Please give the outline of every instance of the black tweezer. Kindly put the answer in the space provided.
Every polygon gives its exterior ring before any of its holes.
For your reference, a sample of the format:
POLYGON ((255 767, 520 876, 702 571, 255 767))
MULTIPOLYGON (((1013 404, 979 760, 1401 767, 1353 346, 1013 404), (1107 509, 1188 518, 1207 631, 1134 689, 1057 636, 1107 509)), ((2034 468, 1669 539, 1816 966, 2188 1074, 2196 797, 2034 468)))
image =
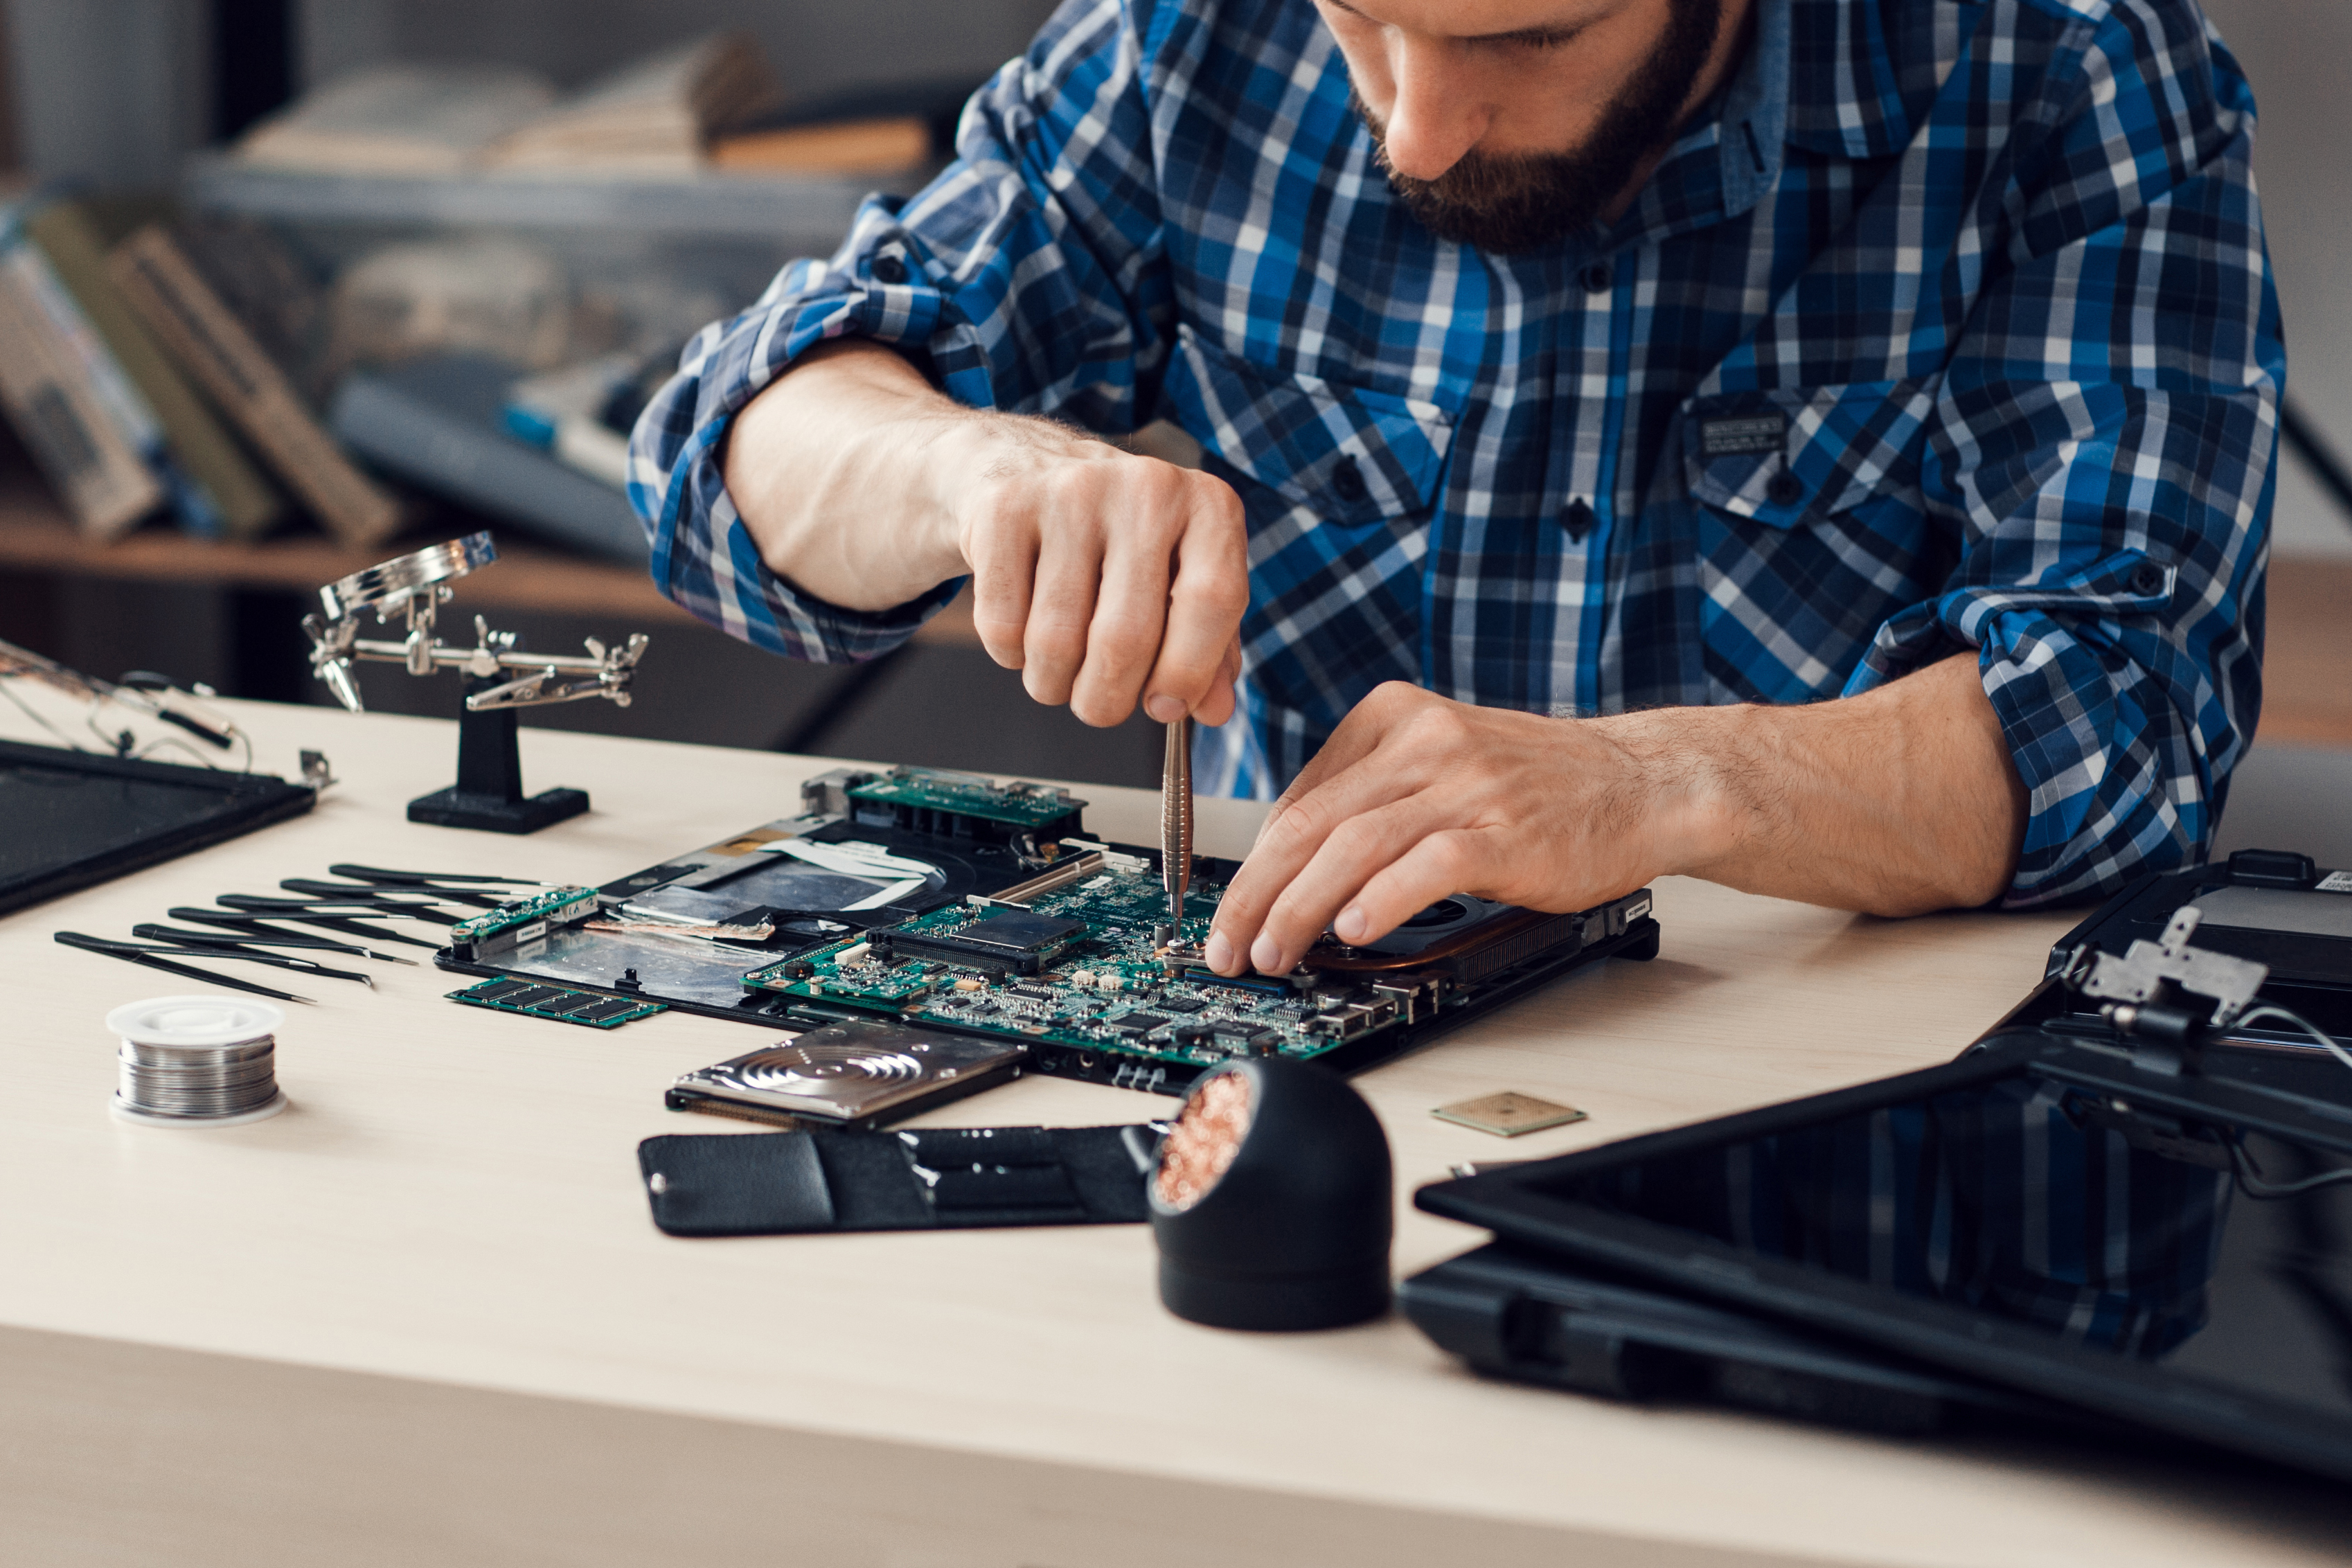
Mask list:
POLYGON ((537 879, 472 874, 407 871, 373 868, 346 863, 329 866, 330 874, 367 882, 392 885, 418 885, 436 883, 487 884, 508 884, 519 886, 547 886, 537 879))
POLYGON ((322 914, 346 918, 360 914, 372 919, 402 917, 449 926, 457 924, 461 917, 449 915, 427 905, 383 899, 350 898, 283 900, 261 895, 231 894, 215 896, 221 906, 281 918, 322 914))
MULTIPOLYGON (((384 930, 348 917, 307 916, 282 913, 275 917, 297 925, 310 926, 373 941, 424 947, 430 950, 439 947, 436 942, 384 930)), ((171 918, 234 930, 251 930, 282 933, 282 928, 269 923, 263 916, 241 910, 208 910, 175 906, 166 911, 171 918)))
POLYGON ((77 940, 66 943, 84 950, 126 955, 143 953, 181 958, 194 957, 237 960, 291 969, 320 977, 355 981, 373 988, 373 980, 364 973, 330 968, 312 960, 258 952, 235 946, 194 949, 176 944, 146 946, 131 942, 89 937, 82 933, 61 933, 60 942, 69 935, 77 940))
POLYGON ((494 908, 506 900, 503 895, 410 884, 390 885, 359 882, 341 882, 292 877, 279 881, 280 889, 316 898, 352 900, 361 901, 381 901, 403 892, 429 896, 432 900, 485 909, 494 908))
POLYGON ((265 927, 249 933, 229 934, 222 931, 202 931, 153 922, 135 924, 131 933, 134 938, 175 943, 185 946, 289 948, 300 950, 335 952, 415 966, 415 961, 354 943, 293 932, 277 933, 265 927))
POLYGON ((57 932, 54 938, 58 942, 205 983, 286 1001, 318 1005, 311 999, 246 981, 177 963, 140 950, 123 951, 125 945, 71 932, 57 932))

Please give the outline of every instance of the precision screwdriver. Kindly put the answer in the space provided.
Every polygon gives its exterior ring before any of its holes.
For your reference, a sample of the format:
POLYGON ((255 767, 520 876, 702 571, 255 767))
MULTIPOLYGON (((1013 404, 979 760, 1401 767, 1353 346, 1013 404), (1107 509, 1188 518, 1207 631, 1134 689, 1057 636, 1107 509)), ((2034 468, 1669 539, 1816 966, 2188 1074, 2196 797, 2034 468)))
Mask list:
POLYGON ((1185 900, 1191 879, 1193 858, 1193 799, 1191 771, 1192 719, 1187 716, 1167 725, 1162 784, 1162 829, 1163 884, 1168 894, 1171 941, 1181 939, 1185 900))

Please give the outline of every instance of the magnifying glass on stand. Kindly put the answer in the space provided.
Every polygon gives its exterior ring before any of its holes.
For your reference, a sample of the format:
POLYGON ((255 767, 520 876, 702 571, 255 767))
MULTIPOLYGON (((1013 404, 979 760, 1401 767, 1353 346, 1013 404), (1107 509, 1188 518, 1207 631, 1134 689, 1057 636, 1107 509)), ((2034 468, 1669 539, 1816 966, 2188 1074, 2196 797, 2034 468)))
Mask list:
POLYGON ((348 710, 364 711, 353 666, 361 661, 401 664, 415 677, 457 668, 465 678, 457 783, 408 803, 409 821, 516 834, 530 833, 587 810, 586 792, 563 786, 526 797, 522 788, 515 713, 521 709, 599 698, 627 707, 634 673, 649 637, 635 633, 618 648, 585 638, 586 655, 539 655, 522 650, 517 633, 490 631, 484 616, 475 616, 476 643, 470 647, 443 642, 436 630, 437 609, 455 596, 449 583, 498 560, 490 534, 485 531, 413 552, 354 574, 319 590, 324 615, 306 615, 302 625, 312 644, 310 667, 348 710), (362 638, 361 616, 371 612, 379 626, 404 619, 405 636, 399 641, 362 638))

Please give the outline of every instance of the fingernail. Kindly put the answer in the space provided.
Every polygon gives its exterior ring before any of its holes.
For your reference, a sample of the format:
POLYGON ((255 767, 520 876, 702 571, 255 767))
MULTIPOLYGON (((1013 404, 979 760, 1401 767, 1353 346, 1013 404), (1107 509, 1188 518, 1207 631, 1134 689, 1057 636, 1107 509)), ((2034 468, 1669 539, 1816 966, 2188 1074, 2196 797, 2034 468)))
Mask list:
POLYGON ((1284 962, 1284 956, 1278 944, 1270 937, 1261 936, 1252 948, 1252 963, 1261 973, 1271 974, 1285 973, 1288 967, 1284 962))
POLYGON ((1334 921, 1333 931, 1342 942, 1352 945, 1362 940, 1369 931, 1370 920, 1358 906, 1349 906, 1334 921))
POLYGON ((1212 970, 1220 973, 1228 973, 1235 967, 1233 945, 1222 931, 1213 930, 1204 946, 1203 956, 1207 964, 1212 970))
POLYGON ((1164 724, 1173 723, 1183 717, 1186 710, 1181 700, 1171 695, 1162 693, 1150 696, 1144 704, 1146 712, 1152 721, 1164 724))

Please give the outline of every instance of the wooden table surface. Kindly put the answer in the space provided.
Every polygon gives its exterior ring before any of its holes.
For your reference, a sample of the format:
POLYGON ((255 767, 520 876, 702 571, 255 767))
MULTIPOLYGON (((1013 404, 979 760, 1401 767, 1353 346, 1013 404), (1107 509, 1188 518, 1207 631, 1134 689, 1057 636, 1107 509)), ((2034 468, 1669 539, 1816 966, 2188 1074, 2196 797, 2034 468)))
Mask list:
MULTIPOLYGON (((455 730, 447 722, 233 703, 273 771, 307 745, 328 752, 342 779, 306 817, 0 921, 0 1560, 105 1563, 820 1563, 1034 1565, 1349 1563, 2063 1564, 2305 1563, 2339 1559, 2351 1513, 2316 1486, 2018 1442, 1883 1441, 1703 1409, 1648 1409, 1474 1379, 1398 1318, 1336 1333, 1255 1337, 1182 1324, 1158 1306, 1146 1227, 682 1241, 653 1229, 633 1158, 642 1137, 730 1125, 662 1110, 672 1076, 751 1047, 752 1027, 672 1013, 609 1034, 449 1005, 450 974, 378 965, 380 989, 306 982, 323 1005, 291 1008, 278 1052, 290 1111, 244 1129, 162 1132, 110 1120, 111 1006, 190 986, 49 942, 58 928, 119 936, 166 909, 353 861, 596 882, 792 810, 814 760, 525 730, 526 778, 590 789, 592 815, 520 840, 407 824, 401 803, 450 779, 455 730)), ((1669 879, 1656 889, 1663 956, 1589 972, 1358 1081, 1390 1131, 1399 1170, 1398 1272, 1418 1269, 1481 1238, 1408 1207, 1409 1192, 1464 1158, 1549 1154, 1948 1058, 2029 988, 2068 916, 1961 915, 1880 922, 1669 879), (1589 1122, 1507 1143, 1431 1118, 1435 1104, 1507 1088, 1580 1105, 1589 1122)), ((1167 1113, 1172 1100, 1032 1078, 929 1116, 941 1124, 1100 1123, 1167 1113)), ((1153 796, 1093 789, 1089 827, 1130 841, 1152 837, 1153 796)), ((1240 853, 1256 808, 1204 802, 1203 851, 1240 853)), ((37 739, 11 710, 0 733, 37 739)))

